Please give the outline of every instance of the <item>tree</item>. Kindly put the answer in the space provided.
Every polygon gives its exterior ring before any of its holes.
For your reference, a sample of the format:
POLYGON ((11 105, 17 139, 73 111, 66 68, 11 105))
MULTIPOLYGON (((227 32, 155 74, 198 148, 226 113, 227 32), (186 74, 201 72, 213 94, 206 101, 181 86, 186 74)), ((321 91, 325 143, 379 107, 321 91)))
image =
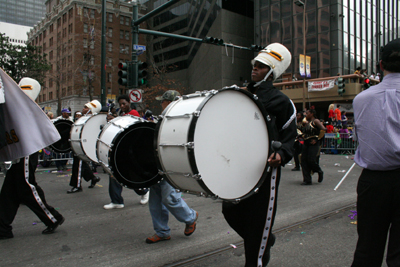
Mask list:
POLYGON ((29 44, 25 46, 11 44, 8 37, 4 34, 0 32, 0 67, 13 79, 18 83, 23 77, 29 77, 37 80, 41 84, 43 84, 45 75, 50 68, 46 58, 46 54, 42 54, 39 47, 33 46, 29 44))

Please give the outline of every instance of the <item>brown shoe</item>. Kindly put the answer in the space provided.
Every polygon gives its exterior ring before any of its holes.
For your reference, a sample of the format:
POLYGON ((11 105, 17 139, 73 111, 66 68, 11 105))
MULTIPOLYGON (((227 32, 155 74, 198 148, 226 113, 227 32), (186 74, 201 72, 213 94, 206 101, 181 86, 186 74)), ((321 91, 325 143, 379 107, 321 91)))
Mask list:
POLYGON ((186 224, 185 231, 184 229, 184 233, 186 236, 190 236, 195 231, 196 227, 196 222, 198 218, 198 212, 196 212, 196 217, 193 223, 191 224, 186 224))
POLYGON ((164 237, 160 237, 156 234, 154 234, 154 235, 146 239, 146 243, 150 244, 155 243, 162 241, 166 241, 171 239, 171 237, 170 236, 164 237))

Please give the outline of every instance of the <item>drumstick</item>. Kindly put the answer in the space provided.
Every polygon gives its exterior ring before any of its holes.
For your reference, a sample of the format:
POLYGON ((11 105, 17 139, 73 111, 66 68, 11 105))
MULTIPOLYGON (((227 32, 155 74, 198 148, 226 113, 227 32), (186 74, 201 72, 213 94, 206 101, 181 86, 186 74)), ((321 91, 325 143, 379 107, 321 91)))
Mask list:
POLYGON ((334 189, 335 192, 337 189, 341 184, 353 168, 354 167, 356 163, 353 163, 353 164, 341 180, 338 184, 334 189))

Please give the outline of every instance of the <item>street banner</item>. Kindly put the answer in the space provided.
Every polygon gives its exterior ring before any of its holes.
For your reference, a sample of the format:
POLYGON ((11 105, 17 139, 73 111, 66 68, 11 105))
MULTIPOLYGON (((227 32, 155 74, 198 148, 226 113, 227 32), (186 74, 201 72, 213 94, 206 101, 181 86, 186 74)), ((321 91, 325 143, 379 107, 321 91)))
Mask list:
POLYGON ((6 142, 5 146, 0 148, 0 162, 16 160, 34 153, 45 147, 50 145, 57 141, 61 138, 55 126, 41 108, 26 94, 23 91, 14 80, 10 77, 0 67, 0 86, 4 91, 5 99, 5 103, 1 105, 1 113, 5 120, 0 120, 0 126, 1 136, 5 135, 6 142))
POLYGON ((308 92, 319 91, 323 91, 328 90, 334 87, 335 83, 335 79, 331 79, 333 80, 317 81, 311 82, 310 80, 308 83, 308 92))
POLYGON ((300 54, 299 59, 299 69, 300 75, 301 77, 305 77, 306 76, 305 71, 305 56, 302 54, 300 54))
POLYGON ((310 56, 306 56, 306 77, 311 78, 310 63, 311 65, 311 58, 310 56))

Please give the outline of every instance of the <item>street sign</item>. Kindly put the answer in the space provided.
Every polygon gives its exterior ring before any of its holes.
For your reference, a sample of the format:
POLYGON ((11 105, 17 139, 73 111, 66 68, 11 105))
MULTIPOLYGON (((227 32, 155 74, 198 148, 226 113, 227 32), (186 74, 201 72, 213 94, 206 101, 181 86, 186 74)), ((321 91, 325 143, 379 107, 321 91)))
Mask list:
POLYGON ((129 96, 131 103, 141 103, 142 101, 142 91, 144 90, 138 89, 132 89, 134 90, 129 90, 129 96))
POLYGON ((142 45, 135 45, 137 44, 133 45, 133 49, 135 53, 136 52, 137 55, 139 55, 143 54, 146 50, 146 46, 142 45))

